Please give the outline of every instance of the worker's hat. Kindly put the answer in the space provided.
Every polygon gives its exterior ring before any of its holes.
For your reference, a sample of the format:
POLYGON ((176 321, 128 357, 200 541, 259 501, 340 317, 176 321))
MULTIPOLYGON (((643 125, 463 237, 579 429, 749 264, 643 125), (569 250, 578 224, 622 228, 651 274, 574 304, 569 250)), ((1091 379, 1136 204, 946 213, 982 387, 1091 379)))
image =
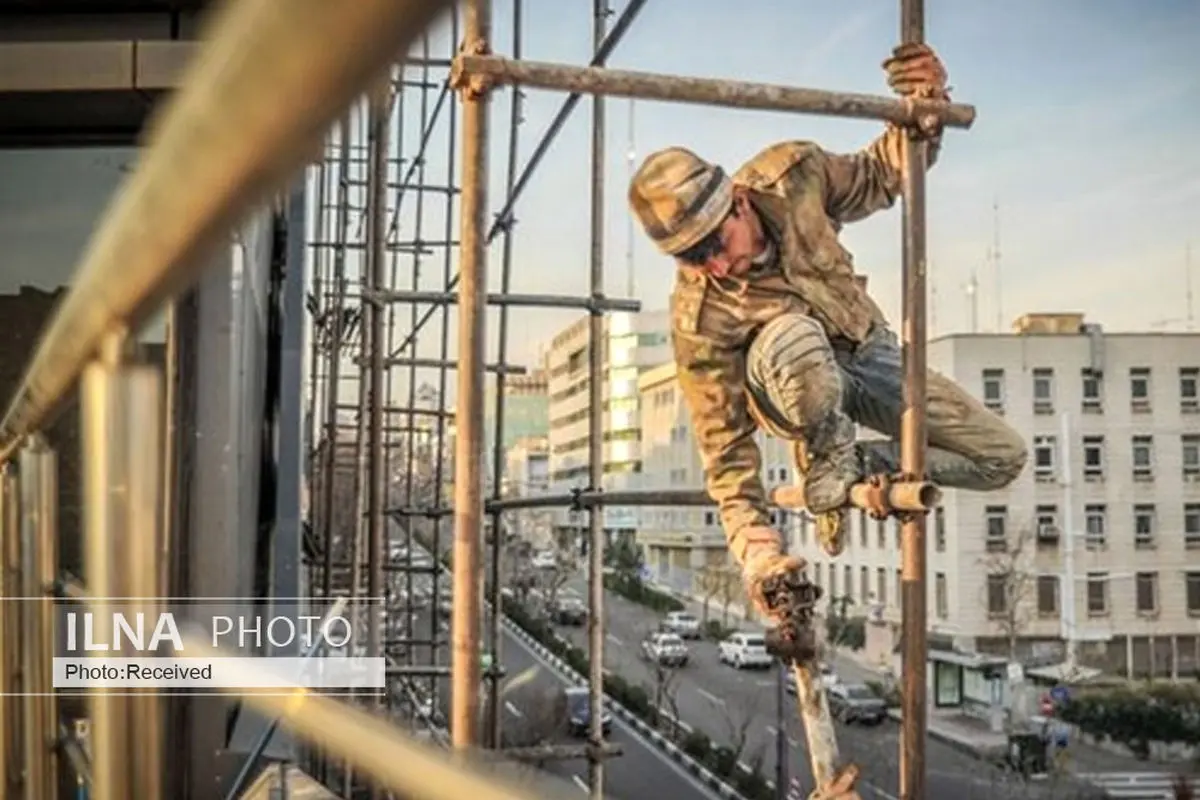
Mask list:
POLYGON ((730 212, 733 201, 733 184, 720 167, 709 163, 687 149, 675 147, 658 151, 647 157, 632 179, 629 189, 629 200, 631 207, 647 234, 661 251, 670 255, 681 253, 696 244, 719 226, 730 212))

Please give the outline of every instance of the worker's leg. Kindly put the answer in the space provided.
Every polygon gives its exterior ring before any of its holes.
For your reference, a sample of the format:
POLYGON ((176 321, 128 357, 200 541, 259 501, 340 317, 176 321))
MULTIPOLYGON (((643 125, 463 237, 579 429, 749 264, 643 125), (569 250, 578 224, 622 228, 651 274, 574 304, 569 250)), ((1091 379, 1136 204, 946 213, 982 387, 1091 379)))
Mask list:
POLYGON ((817 518, 818 532, 827 550, 834 554, 840 552, 845 529, 844 507, 849 487, 862 477, 862 464, 856 448, 854 423, 845 411, 844 374, 820 322, 802 314, 787 314, 773 320, 762 329, 750 347, 747 360, 747 383, 753 402, 769 427, 776 433, 796 442, 797 466, 804 475, 806 509, 817 518))
MULTIPOLYGON (((1019 434, 997 415, 955 383, 939 373, 929 371, 927 381, 927 431, 928 441, 927 474, 930 480, 942 486, 981 491, 997 490, 1008 485, 1020 474, 1027 460, 1027 447, 1019 434)), ((903 406, 903 375, 901 351, 895 333, 880 327, 854 352, 838 356, 844 380, 845 410, 855 421, 891 437, 898 437, 903 406)), ((883 442, 865 442, 861 444, 867 474, 899 472, 900 464, 898 440, 883 442)))

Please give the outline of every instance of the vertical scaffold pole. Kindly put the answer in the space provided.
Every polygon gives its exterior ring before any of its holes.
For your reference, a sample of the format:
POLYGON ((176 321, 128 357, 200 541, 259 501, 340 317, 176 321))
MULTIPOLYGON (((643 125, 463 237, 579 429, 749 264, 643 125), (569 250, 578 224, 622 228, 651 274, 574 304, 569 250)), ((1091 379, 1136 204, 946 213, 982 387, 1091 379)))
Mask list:
MULTIPOLYGON (((903 197, 903 341, 904 409, 901 421, 901 470, 913 479, 923 479, 926 468, 926 185, 927 146, 912 128, 904 140, 903 197)), ((902 727, 900 762, 900 800, 921 800, 925 799, 926 683, 926 516, 916 513, 902 521, 902 592, 903 672, 902 727)), ((924 0, 901 0, 901 40, 905 43, 919 43, 924 41, 924 0)))
MULTIPOLYGON (((84 369, 81 385, 81 404, 85 551, 90 604, 101 637, 111 636, 112 612, 133 610, 153 618, 159 611, 156 598, 162 595, 157 566, 161 493, 161 426, 157 423, 162 413, 161 375, 153 366, 125 363, 126 341, 123 334, 112 334, 98 359, 84 369)), ((127 696, 100 688, 91 692, 90 711, 93 751, 92 798, 106 800, 134 797, 155 800, 163 796, 162 723, 161 698, 154 692, 127 696)), ((138 655, 125 649, 111 653, 115 657, 138 655)))
MULTIPOLYGON (((481 564, 484 474, 483 450, 484 380, 487 269, 485 231, 488 177, 489 91, 485 88, 472 86, 469 80, 461 89, 463 106, 462 175, 458 340, 459 356, 456 410, 454 517, 451 691, 451 736, 454 749, 470 749, 478 744, 479 717, 481 605, 481 564)), ((491 0, 468 0, 465 4, 465 52, 474 52, 486 47, 491 35, 491 0)))
MULTIPOLYGON (((588 582, 589 604, 588 616, 590 711, 589 740, 593 748, 589 760, 589 780, 590 798, 604 798, 604 766, 601 755, 603 740, 604 592, 602 579, 605 507, 596 504, 589 509, 588 582)), ((597 94, 592 97, 591 158, 590 293, 593 300, 602 299, 604 290, 605 106, 604 96, 597 94)), ((593 304, 589 321, 589 485, 593 490, 602 491, 604 472, 603 454, 604 448, 603 410, 604 316, 599 304, 593 304)), ((605 37, 608 0, 593 0, 593 53, 600 51, 605 37)))
POLYGON ((56 789, 56 760, 54 742, 57 737, 57 713, 52 687, 52 660, 55 648, 52 636, 54 621, 53 600, 49 592, 55 578, 57 557, 57 458, 43 437, 34 434, 20 452, 21 585, 21 629, 22 673, 25 679, 23 725, 26 754, 24 796, 32 800, 53 796, 56 789))

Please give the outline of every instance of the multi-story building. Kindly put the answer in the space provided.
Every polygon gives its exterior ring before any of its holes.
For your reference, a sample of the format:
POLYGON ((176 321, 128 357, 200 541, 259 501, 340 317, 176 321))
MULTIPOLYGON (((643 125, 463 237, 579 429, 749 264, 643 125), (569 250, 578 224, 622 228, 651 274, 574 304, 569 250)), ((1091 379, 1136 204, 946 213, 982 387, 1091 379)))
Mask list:
MULTIPOLYGON (((505 469, 502 486, 503 497, 525 497, 543 495, 549 493, 549 445, 545 436, 530 436, 516 439, 505 453, 505 469)), ((505 517, 508 529, 541 548, 553 545, 551 525, 552 513, 544 509, 526 509, 509 512, 505 517)))
MULTIPOLYGON (((968 650, 1053 659, 1063 656, 1065 639, 1074 643, 1080 663, 1130 676, 1193 676, 1200 664, 1200 334, 1107 333, 1075 315, 1027 315, 1016 322, 1013 334, 955 334, 929 342, 929 366, 957 381, 1026 436, 1031 455, 1025 472, 1007 489, 989 494, 945 489, 942 505, 928 521, 928 628, 968 650)), ((878 522, 855 513, 846 552, 834 560, 824 556, 813 538, 800 530, 800 548, 829 596, 851 598, 851 613, 864 613, 886 624, 899 623, 900 534, 894 521, 878 522)))
MULTIPOLYGON (((544 437, 548 434, 549 416, 549 402, 547 390, 547 377, 544 369, 538 368, 525 375, 506 375, 504 381, 503 422, 503 434, 499 443, 505 453, 520 439, 532 437, 544 437)), ((496 423, 495 410, 496 383, 489 380, 485 394, 485 447, 490 448, 495 440, 496 423)))
MULTIPOLYGON (((641 470, 638 380, 642 372, 670 358, 667 311, 628 313, 612 313, 604 317, 602 345, 603 459, 604 466, 603 489, 610 490, 632 488, 632 480, 641 470)), ((555 335, 547 352, 546 363, 549 400, 550 491, 557 494, 588 486, 589 398, 589 321, 586 316, 555 335)), ((635 532, 638 509, 612 506, 604 508, 604 527, 610 538, 617 535, 632 536, 635 532)), ((554 524, 559 532, 568 535, 580 533, 588 526, 585 516, 563 511, 555 513, 554 524)))
MULTIPOLYGON (((643 468, 638 481, 639 488, 650 490, 698 489, 704 487, 704 474, 688 411, 679 386, 673 360, 643 373, 639 381, 643 468)), ((703 568, 727 563, 726 542, 716 507, 650 507, 641 510, 637 539, 648 565, 658 581, 684 592, 702 591, 698 587, 699 573, 703 568)), ((758 439, 763 455, 764 484, 769 488, 793 482, 795 475, 790 451, 784 442, 758 433, 758 439)), ((771 522, 794 538, 799 532, 800 516, 773 509, 771 522)))

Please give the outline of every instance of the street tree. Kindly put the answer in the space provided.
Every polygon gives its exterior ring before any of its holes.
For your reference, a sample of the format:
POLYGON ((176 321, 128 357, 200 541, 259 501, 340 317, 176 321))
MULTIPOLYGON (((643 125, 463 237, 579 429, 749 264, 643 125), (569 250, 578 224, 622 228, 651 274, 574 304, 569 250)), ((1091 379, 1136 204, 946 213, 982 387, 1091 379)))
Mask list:
POLYGON ((1037 576, 1033 563, 1036 547, 1036 533, 1033 527, 1021 527, 1003 543, 1003 547, 986 554, 982 560, 987 577, 982 599, 990 620, 997 630, 1007 640, 1007 655, 1010 660, 1016 660, 1019 641, 1036 611, 1035 599, 1037 576))
POLYGON ((734 762, 742 760, 746 752, 751 726, 759 714, 760 708, 760 695, 752 695, 750 699, 733 703, 727 702, 713 705, 722 721, 727 745, 731 751, 734 762))
POLYGON ((702 605, 701 626, 706 629, 709 619, 710 604, 717 598, 721 591, 726 578, 724 566, 720 565, 706 565, 697 572, 696 580, 697 588, 701 595, 702 605))

